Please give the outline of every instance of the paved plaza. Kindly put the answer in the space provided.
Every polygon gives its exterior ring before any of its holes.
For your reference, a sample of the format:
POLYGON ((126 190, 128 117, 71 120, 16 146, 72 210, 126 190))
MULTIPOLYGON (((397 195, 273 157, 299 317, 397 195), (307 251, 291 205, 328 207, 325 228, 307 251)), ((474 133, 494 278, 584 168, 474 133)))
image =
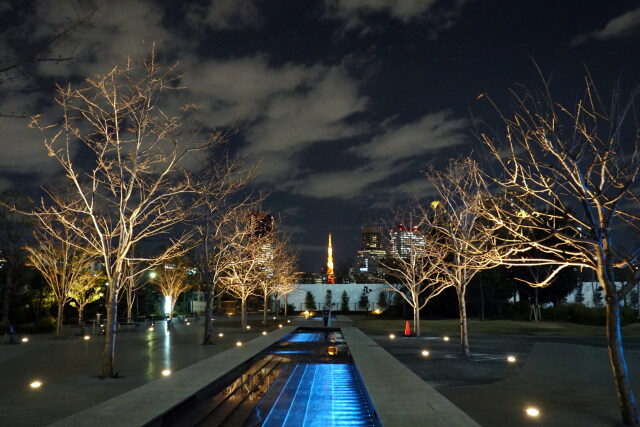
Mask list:
MULTIPOLYGON (((515 426, 538 425, 561 426, 611 426, 619 423, 619 415, 603 338, 580 337, 558 338, 524 336, 471 335, 472 356, 465 358, 458 356, 458 345, 454 336, 447 342, 440 336, 428 336, 421 338, 401 337, 391 340, 388 335, 371 332, 368 336, 483 426, 515 426), (541 416, 536 419, 527 418, 523 410, 528 404, 540 408, 541 416), (506 362, 506 355, 516 356, 516 363, 506 362), (423 349, 429 351, 428 357, 422 354, 423 349)), ((249 322, 254 326, 249 334, 240 334, 233 318, 221 317, 214 320, 216 345, 201 346, 203 326, 201 322, 187 324, 176 321, 168 333, 161 321, 152 333, 141 327, 136 331, 118 333, 116 365, 119 378, 102 380, 98 378, 103 337, 96 335, 85 341, 79 330, 68 328, 64 339, 56 340, 50 334, 29 336, 29 343, 0 346, 0 388, 3 397, 0 406, 0 426, 36 426, 49 424, 160 378, 164 369, 170 369, 174 372, 234 347, 238 340, 247 341, 261 335, 262 331, 276 329, 281 321, 272 321, 268 328, 259 327, 260 319, 258 315, 249 322), (36 378, 44 383, 38 390, 30 389, 28 384, 36 378)), ((640 338, 627 339, 627 354, 633 385, 640 388, 640 338)), ((300 324, 300 319, 294 319, 293 323, 300 324)))

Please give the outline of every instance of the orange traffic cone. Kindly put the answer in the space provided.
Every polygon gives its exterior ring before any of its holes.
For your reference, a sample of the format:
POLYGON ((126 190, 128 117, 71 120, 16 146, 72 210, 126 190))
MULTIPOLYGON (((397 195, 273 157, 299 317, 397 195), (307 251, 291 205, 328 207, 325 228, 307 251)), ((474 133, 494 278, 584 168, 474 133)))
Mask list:
POLYGON ((404 336, 411 336, 411 332, 410 323, 407 319, 405 326, 404 336))

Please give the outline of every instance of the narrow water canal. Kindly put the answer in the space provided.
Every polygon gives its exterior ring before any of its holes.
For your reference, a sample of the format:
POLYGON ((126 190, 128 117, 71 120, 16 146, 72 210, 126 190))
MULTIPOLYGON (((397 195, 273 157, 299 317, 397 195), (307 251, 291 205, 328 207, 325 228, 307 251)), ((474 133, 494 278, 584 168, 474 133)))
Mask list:
POLYGON ((324 426, 380 426, 376 417, 341 334, 339 330, 303 330, 299 329, 285 337, 264 355, 253 361, 248 369, 233 378, 222 390, 211 391, 210 395, 182 408, 170 417, 170 425, 183 426, 324 426))

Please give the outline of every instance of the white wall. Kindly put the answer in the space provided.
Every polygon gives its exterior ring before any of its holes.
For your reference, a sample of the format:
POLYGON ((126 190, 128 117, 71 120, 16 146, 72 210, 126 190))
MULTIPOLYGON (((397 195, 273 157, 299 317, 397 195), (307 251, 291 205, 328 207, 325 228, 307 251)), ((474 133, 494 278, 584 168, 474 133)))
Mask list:
MULTIPOLYGON (((346 284, 299 284, 297 290, 288 295, 288 303, 295 305, 295 310, 305 311, 305 302, 307 291, 311 292, 315 299, 317 309, 320 310, 324 305, 327 290, 332 290, 332 310, 341 311, 342 294, 345 290, 349 298, 349 307, 351 311, 359 311, 358 302, 365 286, 368 290, 369 310, 372 311, 378 308, 377 304, 380 292, 388 292, 387 299, 390 303, 392 296, 388 285, 379 283, 367 284, 361 284, 350 283, 346 284)), ((284 302, 280 304, 283 306, 284 302)))

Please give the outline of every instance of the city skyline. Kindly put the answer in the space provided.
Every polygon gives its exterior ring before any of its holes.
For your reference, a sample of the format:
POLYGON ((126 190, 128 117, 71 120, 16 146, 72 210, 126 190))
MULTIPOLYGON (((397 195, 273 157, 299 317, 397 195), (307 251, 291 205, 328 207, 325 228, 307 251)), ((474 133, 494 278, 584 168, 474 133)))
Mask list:
MULTIPOLYGON (((483 148, 474 135, 476 124, 501 131, 499 115, 478 95, 487 93, 505 113, 509 111, 508 90, 518 83, 539 89, 538 67, 558 99, 571 105, 579 95, 586 70, 599 86, 604 103, 618 81, 624 98, 638 82, 640 58, 633 54, 640 40, 640 9, 635 1, 552 2, 442 1, 419 0, 414 2, 321 0, 308 2, 284 1, 275 5, 259 1, 171 2, 139 0, 108 2, 66 38, 55 53, 54 57, 77 57, 70 61, 46 61, 27 68, 27 80, 4 78, 0 112, 3 154, 0 158, 0 190, 19 189, 37 197, 40 187, 57 179, 61 172, 46 155, 39 134, 26 126, 28 117, 5 117, 41 114, 53 121, 56 117, 50 105, 56 83, 76 82, 109 69, 128 55, 138 57, 154 46, 160 62, 177 65, 185 89, 176 96, 173 107, 194 103, 199 106, 192 116, 192 127, 204 133, 216 129, 231 131, 230 148, 259 166, 252 190, 270 195, 263 209, 281 218, 282 230, 292 234, 292 242, 300 253, 302 271, 317 271, 326 260, 326 234, 332 232, 335 265, 356 254, 360 243, 360 227, 391 217, 391 209, 400 207, 414 197, 429 198, 433 193, 422 174, 430 165, 441 166, 448 158, 473 153, 481 156, 483 148)), ((0 7, 0 21, 11 37, 3 47, 8 57, 34 46, 101 2, 11 2, 0 7)))

